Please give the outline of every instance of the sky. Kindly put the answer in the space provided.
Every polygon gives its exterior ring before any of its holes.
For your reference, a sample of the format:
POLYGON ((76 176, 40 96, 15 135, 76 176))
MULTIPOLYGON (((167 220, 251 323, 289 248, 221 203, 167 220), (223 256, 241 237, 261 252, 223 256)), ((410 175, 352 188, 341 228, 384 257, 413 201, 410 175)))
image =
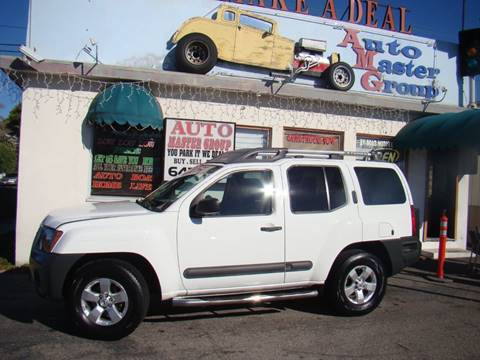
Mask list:
MULTIPOLYGON (((20 44, 25 44, 26 40, 26 36, 28 19, 28 0, 0 0, 0 55, 19 56, 18 48, 20 44)), ((0 71, 0 117, 6 118, 13 107, 20 101, 21 93, 20 89, 9 82, 4 73, 0 71)))
MULTIPOLYGON (((403 6, 410 10, 407 14, 407 24, 412 26, 414 35, 450 42, 458 43, 458 32, 462 27, 462 9, 465 2, 465 29, 480 28, 480 0, 379 0, 379 9, 385 9, 384 5, 389 4, 395 7, 403 6)), ((0 55, 19 56, 18 45, 26 43, 27 34, 28 12, 29 0, 0 0, 0 55)), ((13 107, 20 101, 21 91, 10 85, 4 74, 0 70, 0 118, 5 118, 13 107)), ((307 0, 311 13, 316 15, 322 13, 326 0, 307 0)), ((349 16, 344 13, 349 0, 335 0, 337 15, 340 19, 342 15, 349 16)), ((480 99, 480 83, 479 76, 477 76, 477 99, 480 99)), ((100 0, 62 0, 71 2, 73 7, 76 1, 102 1, 100 0)), ((122 1, 132 1, 130 0, 119 0, 119 6, 122 1)), ((295 0, 287 0, 288 4, 295 0)), ((150 0, 154 1, 166 1, 164 0, 150 0)))

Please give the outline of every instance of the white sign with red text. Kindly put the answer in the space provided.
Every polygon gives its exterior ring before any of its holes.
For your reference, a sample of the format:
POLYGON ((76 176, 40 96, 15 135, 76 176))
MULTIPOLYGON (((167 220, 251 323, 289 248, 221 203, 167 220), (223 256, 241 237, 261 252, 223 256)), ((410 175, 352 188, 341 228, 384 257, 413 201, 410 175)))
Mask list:
POLYGON ((223 153, 234 149, 235 129, 235 124, 226 122, 202 121, 179 119, 166 119, 165 136, 164 180, 169 180, 204 162, 213 158, 223 153))

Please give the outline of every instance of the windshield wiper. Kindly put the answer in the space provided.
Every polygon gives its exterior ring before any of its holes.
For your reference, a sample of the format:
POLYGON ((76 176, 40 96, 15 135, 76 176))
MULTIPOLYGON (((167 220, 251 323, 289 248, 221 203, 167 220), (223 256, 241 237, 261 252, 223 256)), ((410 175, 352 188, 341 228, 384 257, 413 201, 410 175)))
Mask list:
MULTIPOLYGON (((164 210, 166 203, 159 202, 154 200, 150 200, 146 198, 142 198, 144 199, 138 199, 137 198, 136 203, 145 208, 148 210, 156 212, 161 212, 164 210)), ((167 204, 169 205, 171 202, 167 204)))
POLYGON ((145 198, 141 199, 136 199, 136 203, 145 208, 148 210, 152 210, 152 207, 149 201, 145 198))

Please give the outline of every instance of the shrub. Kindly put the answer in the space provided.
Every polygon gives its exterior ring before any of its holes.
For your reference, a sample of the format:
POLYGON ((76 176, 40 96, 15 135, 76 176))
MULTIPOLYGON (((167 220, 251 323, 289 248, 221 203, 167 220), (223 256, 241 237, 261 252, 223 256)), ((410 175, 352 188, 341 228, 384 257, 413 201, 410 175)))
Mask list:
POLYGON ((15 146, 6 140, 0 140, 0 173, 16 173, 17 158, 15 146))

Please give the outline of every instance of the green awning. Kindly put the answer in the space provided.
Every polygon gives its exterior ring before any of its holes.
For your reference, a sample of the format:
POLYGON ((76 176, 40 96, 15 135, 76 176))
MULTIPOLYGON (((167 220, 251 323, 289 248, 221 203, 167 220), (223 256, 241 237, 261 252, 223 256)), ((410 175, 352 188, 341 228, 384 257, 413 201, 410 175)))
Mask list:
POLYGON ((413 121, 402 128, 393 140, 394 147, 398 149, 420 148, 433 149, 458 148, 480 148, 480 109, 472 109, 457 113, 448 113, 424 117, 417 120, 413 121))
POLYGON ((129 125, 136 128, 142 129, 151 128, 157 130, 163 130, 163 115, 160 106, 154 96, 141 85, 130 83, 119 83, 109 87, 95 97, 90 106, 86 117, 87 121, 101 125, 112 125, 115 123, 121 125, 129 125))

